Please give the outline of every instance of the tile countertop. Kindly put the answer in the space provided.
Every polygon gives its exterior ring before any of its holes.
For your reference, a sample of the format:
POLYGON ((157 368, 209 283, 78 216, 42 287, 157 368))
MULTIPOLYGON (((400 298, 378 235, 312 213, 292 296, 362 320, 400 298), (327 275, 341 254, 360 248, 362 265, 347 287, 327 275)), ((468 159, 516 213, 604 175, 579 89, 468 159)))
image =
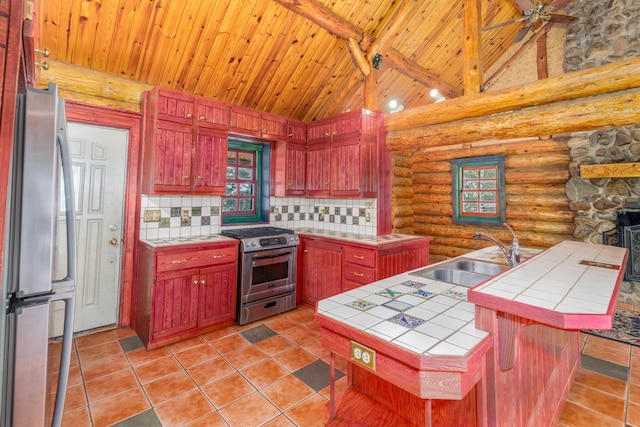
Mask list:
POLYGON ((431 240, 431 237, 419 235, 414 235, 400 234, 396 233, 392 234, 377 236, 366 235, 344 232, 311 228, 298 228, 294 230, 296 234, 315 236, 330 238, 377 246, 393 243, 399 243, 426 238, 431 240))
MULTIPOLYGON (((408 271, 320 301, 317 306, 317 314, 398 346, 421 358, 432 356, 466 356, 487 336, 487 332, 475 328, 475 305, 481 301, 503 311, 512 307, 515 314, 532 313, 534 319, 549 324, 549 319, 565 319, 566 314, 553 311, 561 310, 581 315, 595 314, 611 327, 612 311, 624 268, 613 269, 580 264, 582 260, 625 266, 626 250, 617 247, 575 242, 564 242, 543 252, 533 249, 521 249, 522 258, 532 258, 472 289, 412 275, 408 271)), ((463 255, 467 258, 492 261, 504 261, 497 247, 492 246, 463 255)))
POLYGON ((151 247, 162 247, 183 245, 200 244, 230 241, 238 242, 238 240, 218 234, 210 234, 212 235, 207 235, 188 237, 157 239, 142 239, 139 241, 151 247))
POLYGON ((468 294, 469 301, 479 305, 524 317, 563 329, 610 329, 620 284, 623 276, 628 254, 627 250, 619 247, 572 241, 565 241, 541 253, 531 260, 521 264, 471 289, 468 294))

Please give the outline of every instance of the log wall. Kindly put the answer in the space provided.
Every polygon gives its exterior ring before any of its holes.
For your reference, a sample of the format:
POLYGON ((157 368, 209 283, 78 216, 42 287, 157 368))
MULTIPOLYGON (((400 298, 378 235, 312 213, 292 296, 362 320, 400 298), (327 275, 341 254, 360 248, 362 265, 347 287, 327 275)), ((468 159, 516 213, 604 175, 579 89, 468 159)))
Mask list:
POLYGON ((506 209, 507 221, 517 233, 522 246, 545 249, 565 240, 573 240, 574 219, 564 187, 569 178, 569 152, 566 139, 529 140, 525 139, 506 142, 496 142, 486 141, 418 152, 409 157, 406 153, 394 152, 393 175, 393 216, 394 232, 401 232, 432 236, 430 255, 433 262, 457 256, 490 245, 486 240, 474 240, 471 234, 480 229, 508 243, 512 239, 506 228, 455 224, 452 221, 452 180, 450 159, 497 155, 505 155, 506 209), (411 204, 403 203, 410 196, 411 204))

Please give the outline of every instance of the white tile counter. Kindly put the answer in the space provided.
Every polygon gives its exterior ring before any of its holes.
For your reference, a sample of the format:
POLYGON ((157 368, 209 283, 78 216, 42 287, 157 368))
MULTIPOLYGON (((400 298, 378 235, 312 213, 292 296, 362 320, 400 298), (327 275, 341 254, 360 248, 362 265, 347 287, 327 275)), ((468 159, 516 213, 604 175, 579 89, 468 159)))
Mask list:
POLYGON ((402 243, 426 238, 426 236, 420 235, 412 235, 396 233, 378 236, 328 230, 313 228, 299 228, 294 229, 295 233, 310 236, 316 236, 326 238, 330 238, 374 246, 387 245, 393 243, 402 243))
POLYGON ((524 317, 563 329, 610 329, 619 287, 623 275, 627 257, 627 250, 619 247, 571 241, 567 241, 559 244, 470 290, 468 294, 469 302, 524 317))
POLYGON ((187 237, 170 238, 148 239, 141 239, 140 242, 152 247, 163 247, 185 245, 200 244, 215 243, 229 241, 236 241, 238 240, 218 234, 212 234, 210 235, 206 235, 187 237))

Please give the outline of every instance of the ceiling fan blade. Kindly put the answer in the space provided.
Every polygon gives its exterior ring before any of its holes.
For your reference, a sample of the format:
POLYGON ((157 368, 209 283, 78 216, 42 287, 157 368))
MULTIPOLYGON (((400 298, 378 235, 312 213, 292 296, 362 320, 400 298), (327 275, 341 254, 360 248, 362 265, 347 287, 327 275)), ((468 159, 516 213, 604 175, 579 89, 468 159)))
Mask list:
POLYGON ((562 24, 570 23, 574 22, 578 20, 578 18, 572 16, 555 14, 551 14, 550 17, 549 22, 554 23, 564 23, 562 24))
POLYGON ((517 43, 521 41, 527 33, 529 30, 532 24, 533 23, 529 22, 523 26, 517 34, 514 40, 515 43, 517 43))
POLYGON ((527 17, 523 17, 521 18, 508 21, 502 23, 487 27, 484 28, 483 31, 489 30, 501 27, 515 23, 527 20, 530 19, 527 17))
POLYGON ((518 13, 522 14, 525 10, 531 9, 533 6, 533 2, 530 0, 510 0, 510 2, 518 12, 518 13))
POLYGON ((561 9, 565 6, 570 2, 574 0, 555 0, 548 3, 551 5, 557 10, 557 9, 561 9))

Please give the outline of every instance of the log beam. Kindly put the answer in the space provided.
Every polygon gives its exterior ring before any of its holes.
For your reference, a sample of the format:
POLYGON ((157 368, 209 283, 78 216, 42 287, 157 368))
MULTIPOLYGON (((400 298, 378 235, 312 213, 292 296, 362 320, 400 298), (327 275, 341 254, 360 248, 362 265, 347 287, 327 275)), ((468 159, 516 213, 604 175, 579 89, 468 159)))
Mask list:
POLYGON ((480 93, 482 78, 481 44, 480 25, 480 0, 464 0, 463 5, 463 68, 464 94, 468 95, 480 93))
POLYGON ((533 107, 511 112, 467 119, 400 132, 395 132, 387 134, 387 145, 390 150, 421 149, 475 141, 492 138, 501 139, 555 134, 634 125, 640 122, 640 88, 615 93, 533 107), (615 111, 615 114, 603 115, 602 111, 615 111))
POLYGON ((626 178, 633 177, 635 178, 640 177, 640 163, 634 163, 599 164, 591 165, 580 165, 580 175, 582 179, 595 178, 626 178))
MULTIPOLYGON (((385 114, 384 125, 387 132, 394 132, 470 118, 505 112, 543 104, 547 104, 640 87, 640 56, 599 67, 564 74, 543 80, 493 92, 486 92, 448 100, 444 102, 407 109, 393 114, 385 114)), ((560 132, 540 132, 535 135, 558 133, 560 132)))

